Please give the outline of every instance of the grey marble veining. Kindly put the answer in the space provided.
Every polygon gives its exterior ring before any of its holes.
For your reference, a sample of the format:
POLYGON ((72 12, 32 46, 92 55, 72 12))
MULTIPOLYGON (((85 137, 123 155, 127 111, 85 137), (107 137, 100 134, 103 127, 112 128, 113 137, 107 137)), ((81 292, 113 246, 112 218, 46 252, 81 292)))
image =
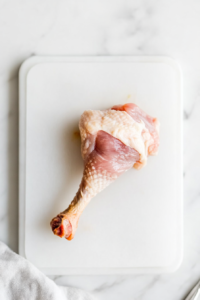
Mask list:
POLYGON ((18 243, 18 119, 18 70, 21 63, 31 55, 165 55, 174 58, 181 66, 183 75, 184 125, 184 224, 185 230, 184 237, 185 251, 182 265, 178 271, 172 274, 156 276, 152 275, 116 276, 51 276, 54 281, 59 284, 79 287, 94 293, 98 299, 153 300, 157 299, 168 300, 182 300, 200 277, 200 186, 199 182, 200 174, 200 139, 199 135, 200 121, 200 17, 200 2, 196 0, 145 0, 122 0, 81 0, 71 1, 51 0, 9 1, 0 0, 0 128, 1 132, 0 153, 0 229, 0 239, 9 245, 13 250, 17 251, 18 243))

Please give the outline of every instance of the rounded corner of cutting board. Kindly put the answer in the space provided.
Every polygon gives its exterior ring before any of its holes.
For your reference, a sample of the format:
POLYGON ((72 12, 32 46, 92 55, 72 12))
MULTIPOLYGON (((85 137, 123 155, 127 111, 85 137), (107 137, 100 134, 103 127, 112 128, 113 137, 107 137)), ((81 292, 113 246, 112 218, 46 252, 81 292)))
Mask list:
POLYGON ((40 56, 32 56, 28 58, 21 64, 21 65, 19 69, 19 81, 21 85, 26 79, 29 73, 34 67, 43 62, 43 60, 47 60, 44 57, 40 56))
POLYGON ((171 67, 177 74, 180 79, 182 75, 181 68, 180 64, 174 59, 170 57, 164 56, 159 58, 162 59, 158 61, 161 62, 171 67))
POLYGON ((181 253, 181 256, 178 258, 177 259, 173 264, 174 265, 170 265, 170 266, 165 268, 164 271, 164 273, 175 273, 180 268, 183 261, 183 257, 181 253))
POLYGON ((37 62, 38 58, 37 56, 31 56, 22 63, 19 69, 19 77, 22 78, 20 77, 24 75, 24 73, 26 73, 30 68, 31 66, 32 68, 32 64, 33 65, 37 62))

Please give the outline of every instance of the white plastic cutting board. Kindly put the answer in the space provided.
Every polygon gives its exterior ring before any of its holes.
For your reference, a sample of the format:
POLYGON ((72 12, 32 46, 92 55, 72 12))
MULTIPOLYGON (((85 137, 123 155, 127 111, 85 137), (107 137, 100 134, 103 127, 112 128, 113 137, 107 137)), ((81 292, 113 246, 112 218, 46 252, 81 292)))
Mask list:
POLYGON ((181 122, 182 116, 180 70, 172 59, 158 57, 33 57, 25 62, 20 69, 20 201, 19 252, 47 274, 96 274, 157 273, 175 270, 180 264, 182 255, 182 197, 181 122), (80 116, 86 109, 105 109, 117 104, 122 104, 133 101, 149 114, 160 119, 160 147, 158 156, 149 158, 146 167, 139 171, 131 169, 92 200, 81 217, 75 238, 70 242, 53 235, 49 224, 52 218, 67 207, 76 193, 82 176, 83 166, 80 149, 80 141, 76 134, 80 116))

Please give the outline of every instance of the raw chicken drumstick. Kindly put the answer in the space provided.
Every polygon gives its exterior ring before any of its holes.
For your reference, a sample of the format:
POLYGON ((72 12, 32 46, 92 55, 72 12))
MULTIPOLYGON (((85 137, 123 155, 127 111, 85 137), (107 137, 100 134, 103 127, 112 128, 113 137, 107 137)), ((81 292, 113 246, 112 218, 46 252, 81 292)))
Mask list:
POLYGON ((159 143, 159 137, 158 130, 159 124, 157 119, 151 117, 144 112, 136 104, 130 103, 128 104, 115 106, 108 110, 102 111, 97 111, 91 110, 85 111, 82 115, 79 123, 79 127, 81 136, 81 150, 84 161, 84 168, 82 180, 78 192, 67 209, 55 217, 51 222, 52 231, 60 237, 64 237, 69 240, 73 239, 78 225, 79 218, 85 208, 89 202, 96 194, 100 192, 123 173, 133 166, 138 170, 145 165, 148 155, 153 155, 157 154, 159 143))

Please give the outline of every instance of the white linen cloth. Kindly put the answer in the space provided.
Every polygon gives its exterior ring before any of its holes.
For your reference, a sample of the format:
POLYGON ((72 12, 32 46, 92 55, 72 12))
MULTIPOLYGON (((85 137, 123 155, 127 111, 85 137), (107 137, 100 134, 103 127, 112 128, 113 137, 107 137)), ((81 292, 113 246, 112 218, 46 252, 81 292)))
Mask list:
POLYGON ((11 250, 4 243, 0 242, 0 299, 3 300, 95 300, 89 293, 78 289, 67 287, 59 286, 55 284, 52 280, 47 277, 28 261, 11 250))

